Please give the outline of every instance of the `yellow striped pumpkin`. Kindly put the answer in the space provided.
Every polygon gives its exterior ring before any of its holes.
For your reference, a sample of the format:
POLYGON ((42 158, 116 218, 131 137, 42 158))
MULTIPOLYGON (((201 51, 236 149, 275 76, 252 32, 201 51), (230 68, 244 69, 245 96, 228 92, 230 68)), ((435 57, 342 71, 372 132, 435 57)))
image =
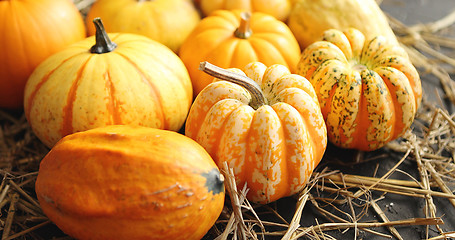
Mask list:
POLYGON ((195 140, 205 148, 216 162, 218 166, 222 166, 225 161, 233 169, 238 187, 243 188, 246 183, 249 189, 247 197, 253 202, 266 203, 272 202, 280 198, 297 193, 303 189, 314 169, 322 158, 327 143, 326 128, 315 93, 310 83, 301 76, 290 73, 289 69, 282 65, 277 64, 267 67, 259 62, 254 62, 244 66, 244 72, 238 69, 226 70, 207 63, 200 66, 206 71, 226 81, 217 80, 207 86, 196 98, 190 110, 185 129, 185 134, 195 140))
POLYGON ((94 36, 74 44, 49 58, 37 67, 29 79, 25 88, 25 97, 24 106, 27 119, 38 138, 48 146, 52 146, 65 135, 106 125, 121 124, 131 124, 177 131, 183 126, 193 98, 191 81, 188 73, 183 63, 176 54, 162 44, 140 35, 121 33, 107 35, 101 25, 95 39, 94 36), (111 42, 110 37, 116 43, 111 42))
POLYGON ((422 89, 419 74, 408 58, 403 48, 398 45, 390 43, 385 37, 379 36, 368 39, 358 30, 351 28, 343 32, 333 29, 324 32, 322 40, 312 44, 304 50, 298 65, 298 73, 308 79, 312 84, 317 94, 328 130, 328 140, 340 147, 357 149, 367 151, 378 149, 388 142, 400 137, 411 125, 422 97, 422 89))

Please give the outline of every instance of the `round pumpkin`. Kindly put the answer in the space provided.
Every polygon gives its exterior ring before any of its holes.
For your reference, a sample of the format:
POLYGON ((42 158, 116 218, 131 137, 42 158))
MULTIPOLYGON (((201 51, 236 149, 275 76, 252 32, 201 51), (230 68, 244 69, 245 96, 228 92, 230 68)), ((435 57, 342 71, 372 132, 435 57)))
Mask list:
POLYGON ((284 65, 294 72, 301 53, 297 41, 287 26, 282 22, 267 14, 256 12, 251 14, 238 10, 229 11, 227 10, 217 10, 200 22, 192 33, 184 42, 179 52, 179 55, 186 66, 189 72, 192 82, 195 96, 214 79, 210 76, 198 70, 200 62, 207 61, 223 68, 242 68, 247 64, 251 62, 258 61, 267 65, 278 64, 284 65))
POLYGON ((246 185, 249 189, 247 197, 251 202, 268 203, 299 192, 304 188, 314 169, 320 161, 325 151, 327 142, 326 128, 316 95, 311 85, 304 77, 291 73, 285 66, 277 64, 267 67, 257 61, 244 66, 244 72, 238 69, 226 70, 207 63, 202 64, 201 68, 219 79, 208 85, 196 98, 190 110, 185 129, 185 134, 195 140, 205 148, 220 168, 226 161, 228 166, 233 169, 237 184, 240 189, 246 185))
POLYGON ((205 15, 209 15, 214 11, 222 9, 226 10, 230 10, 241 9, 250 12, 262 12, 271 15, 279 20, 284 21, 288 18, 292 7, 292 0, 200 0, 200 7, 202 11, 205 15))
POLYGON ((365 37, 360 31, 351 28, 343 32, 333 29, 327 31, 323 34, 322 41, 317 41, 306 48, 303 52, 298 67, 298 73, 308 79, 312 84, 317 94, 328 130, 328 137, 331 142, 340 147, 357 149, 367 151, 378 149, 388 142, 400 137, 411 125, 422 97, 422 89, 419 74, 408 58, 404 49, 397 45, 389 43, 387 38, 380 36, 370 39, 365 37))
POLYGON ((382 35, 389 39, 390 43, 398 43, 397 39, 388 23, 387 19, 375 0, 297 0, 290 14, 288 21, 288 25, 292 31, 299 43, 302 50, 312 43, 319 40, 325 30, 332 29, 344 30, 348 28, 355 28, 361 31, 368 39, 378 35, 382 35))
POLYGON ((213 160, 203 148, 191 139, 175 132, 157 129, 124 125, 118 125, 98 128, 66 136, 54 146, 41 162, 35 186, 36 194, 43 212, 63 231, 69 235, 81 240, 94 239, 164 239, 194 240, 201 239, 215 222, 222 210, 224 203, 224 191, 223 178, 213 160))
POLYGON ((177 131, 182 127, 193 99, 191 81, 184 65, 177 55, 165 46, 144 36, 124 33, 106 34, 100 20, 96 19, 98 31, 97 35, 78 42, 50 57, 36 68, 27 83, 25 90, 25 115, 33 131, 42 142, 51 147, 64 136, 73 133, 107 125, 124 124, 140 125, 144 126, 177 131))
POLYGON ((72 43, 82 40, 86 37, 86 32, 82 17, 77 9, 71 0, 4 0, 0 2, 0 33, 0 81, 0 107, 15 109, 23 107, 24 88, 28 78, 35 68, 44 60, 51 55, 72 43))
POLYGON ((94 35, 96 30, 90 20, 99 17, 102 19, 108 32, 123 32, 144 35, 165 45, 176 53, 183 42, 200 20, 200 16, 192 0, 118 0, 114 1, 110 0, 97 0, 91 7, 87 15, 86 22, 89 35, 94 35))

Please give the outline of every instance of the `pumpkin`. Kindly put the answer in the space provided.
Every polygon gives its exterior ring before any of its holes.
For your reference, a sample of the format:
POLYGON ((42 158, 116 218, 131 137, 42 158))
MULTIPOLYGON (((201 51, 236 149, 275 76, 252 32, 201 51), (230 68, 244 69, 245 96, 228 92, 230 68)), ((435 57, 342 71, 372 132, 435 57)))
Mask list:
POLYGON ((355 28, 359 30, 368 38, 372 38, 379 35, 385 36, 392 43, 398 43, 395 35, 389 25, 386 17, 378 5, 375 0, 339 0, 335 1, 331 0, 297 0, 290 14, 288 21, 288 25, 298 41, 302 50, 314 42, 320 40, 320 36, 322 36, 323 32, 329 29, 338 29, 343 31, 348 28, 355 28))
POLYGON ((0 1, 0 22, 2 23, 0 27, 0 63, 0 107, 14 109, 23 108, 24 88, 28 77, 41 62, 51 55, 72 43, 82 40, 86 37, 86 32, 82 17, 77 9, 71 0, 26 0, 20 1, 8 0, 0 1))
POLYGON ((288 18, 292 7, 292 0, 200 0, 200 7, 202 11, 205 15, 209 15, 214 11, 222 9, 227 10, 241 9, 250 12, 262 12, 271 15, 279 20, 284 21, 288 18))
POLYGON ((203 148, 191 139, 175 132, 151 128, 123 125, 117 125, 98 128, 66 136, 54 146, 41 162, 35 186, 37 197, 43 212, 63 231, 69 235, 81 240, 92 239, 200 239, 212 226, 222 211, 225 196, 223 178, 213 160, 203 148))
POLYGON ((196 98, 191 108, 185 127, 185 134, 195 140, 207 150, 219 167, 225 163, 233 170, 239 188, 243 188, 245 184, 249 189, 246 197, 251 201, 261 203, 268 203, 299 192, 304 188, 314 169, 320 161, 324 153, 327 142, 326 128, 316 95, 312 86, 304 77, 290 73, 289 69, 282 65, 277 64, 267 67, 259 62, 250 63, 244 67, 244 72, 238 69, 226 70, 205 62, 201 66, 202 70, 220 79, 208 85, 196 98))
POLYGON ((324 32, 322 39, 308 46, 303 52, 298 65, 298 73, 308 79, 316 91, 328 130, 328 137, 331 142, 340 147, 371 151, 381 147, 388 142, 400 137, 411 125, 422 97, 422 90, 419 75, 415 68, 407 57, 405 50, 399 46, 388 42, 386 37, 380 36, 370 39, 364 36, 360 31, 351 28, 343 32, 333 29, 324 32))
POLYGON ((139 125, 177 131, 182 127, 193 99, 191 81, 184 65, 177 55, 165 46, 144 36, 124 33, 106 34, 100 19, 94 19, 98 29, 97 35, 74 44, 50 57, 36 68, 27 83, 25 90, 25 96, 24 109, 26 117, 33 131, 42 142, 51 147, 64 136, 73 133, 107 125, 124 124, 139 125))
POLYGON ((179 52, 179 56, 185 64, 189 72, 193 84, 194 96, 195 96, 214 79, 210 76, 198 70, 199 62, 206 61, 223 68, 242 68, 247 64, 251 62, 258 61, 267 65, 278 64, 284 65, 294 72, 300 56, 300 49, 296 40, 287 26, 282 22, 277 20, 271 16, 263 13, 256 12, 251 14, 238 10, 229 11, 227 10, 217 10, 201 21, 189 37, 184 42, 179 52))
POLYGON ((108 32, 123 32, 144 35, 165 45, 176 52, 184 41, 202 18, 191 0, 118 0, 114 1, 110 0, 97 0, 91 7, 87 15, 86 22, 89 35, 95 34, 96 30, 90 20, 99 17, 102 19, 108 32))

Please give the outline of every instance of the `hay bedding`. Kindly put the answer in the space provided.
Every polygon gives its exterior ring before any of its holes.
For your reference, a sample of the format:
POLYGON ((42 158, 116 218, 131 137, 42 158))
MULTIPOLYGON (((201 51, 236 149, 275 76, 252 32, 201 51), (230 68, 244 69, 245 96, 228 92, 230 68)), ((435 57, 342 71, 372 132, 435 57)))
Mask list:
MULTIPOLYGON (((222 169, 226 177, 226 188, 229 194, 223 211, 217 222, 203 239, 411 239, 455 239, 455 116, 453 109, 455 105, 455 84, 450 75, 455 73, 455 39, 447 36, 454 35, 455 10, 451 13, 438 21, 423 25, 408 26, 389 16, 390 23, 418 69, 423 80, 437 82, 440 92, 426 92, 412 129, 402 138, 389 144, 382 149, 369 153, 340 149, 329 145, 323 160, 316 170, 307 188, 298 196, 283 199, 268 205, 254 205, 245 200, 246 189, 236 189, 232 173, 226 166, 222 169)), ((49 150, 32 133, 22 112, 13 112, 0 109, 0 229, 2 239, 71 239, 50 222, 42 212, 34 194, 34 185, 40 161, 49 150)), ((83 14, 94 0, 74 0, 83 14)))

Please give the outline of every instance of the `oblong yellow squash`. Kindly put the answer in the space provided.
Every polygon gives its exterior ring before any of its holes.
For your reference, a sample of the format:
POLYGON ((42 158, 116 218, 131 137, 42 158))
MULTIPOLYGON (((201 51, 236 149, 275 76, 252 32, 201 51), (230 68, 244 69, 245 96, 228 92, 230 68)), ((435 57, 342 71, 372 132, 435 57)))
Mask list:
POLYGON ((194 4, 191 0, 157 0, 149 1, 127 0, 97 0, 91 7, 86 18, 86 23, 89 35, 95 34, 95 29, 91 23, 92 19, 98 17, 102 18, 108 32, 118 32, 140 34, 148 37, 165 45, 175 52, 177 52, 180 46, 187 37, 199 22, 201 17, 194 4))
POLYGON ((332 29, 345 30, 348 28, 355 28, 359 30, 368 38, 374 37, 378 35, 385 36, 391 42, 398 43, 397 39, 389 25, 386 17, 378 5, 375 0, 296 0, 294 7, 290 14, 288 21, 288 25, 298 41, 302 49, 314 42, 319 40, 325 30, 332 29))

